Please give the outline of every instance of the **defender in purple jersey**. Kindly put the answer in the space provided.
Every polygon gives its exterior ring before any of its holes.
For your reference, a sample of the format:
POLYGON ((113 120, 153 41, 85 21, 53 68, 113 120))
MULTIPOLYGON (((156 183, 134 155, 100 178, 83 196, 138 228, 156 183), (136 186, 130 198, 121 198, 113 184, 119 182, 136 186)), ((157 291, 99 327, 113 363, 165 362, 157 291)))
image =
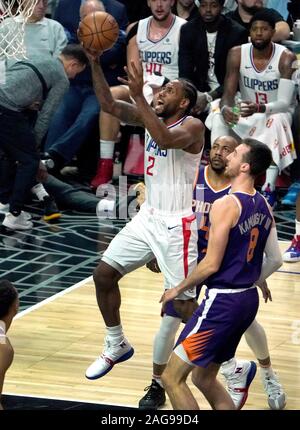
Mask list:
POLYGON ((254 320, 258 306, 258 295, 254 283, 262 287, 266 287, 265 279, 281 265, 282 261, 277 239, 276 229, 270 209, 264 198, 254 190, 254 179, 268 168, 272 160, 271 152, 266 145, 251 139, 245 139, 227 158, 226 174, 230 177, 232 188, 230 194, 218 200, 213 204, 210 214, 210 230, 207 253, 194 271, 172 291, 164 291, 161 301, 165 304, 190 287, 205 282, 208 286, 206 297, 182 332, 162 378, 163 382, 174 409, 198 409, 198 405, 186 383, 187 376, 193 369, 193 382, 203 393, 214 409, 235 409, 232 399, 216 378, 221 363, 232 358, 242 335, 254 320))

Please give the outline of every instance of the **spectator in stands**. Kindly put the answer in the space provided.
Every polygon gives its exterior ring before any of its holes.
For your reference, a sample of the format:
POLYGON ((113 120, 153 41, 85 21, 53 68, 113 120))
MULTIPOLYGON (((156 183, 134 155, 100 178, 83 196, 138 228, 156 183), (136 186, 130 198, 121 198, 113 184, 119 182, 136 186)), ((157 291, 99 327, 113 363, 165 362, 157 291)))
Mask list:
MULTIPOLYGON (((97 125, 100 108, 99 103, 94 93, 90 69, 89 67, 85 71, 72 81, 69 89, 53 118, 50 125, 44 149, 54 161, 55 167, 55 171, 57 172, 74 157, 83 143, 86 142, 92 131, 97 125)), ((77 29, 81 18, 93 11, 102 11, 104 10, 114 16, 118 23, 120 28, 120 35, 115 45, 101 56, 101 62, 106 78, 111 86, 119 84, 117 77, 123 74, 123 66, 125 63, 125 30, 127 23, 125 7, 115 0, 111 1, 88 0, 81 4, 81 0, 61 0, 56 10, 55 18, 59 20, 66 30, 68 36, 69 42, 74 41, 78 44, 77 33, 77 29)))
MULTIPOLYGON (((237 0, 238 6, 236 10, 227 14, 227 16, 234 20, 246 28, 249 33, 250 29, 250 22, 255 13, 263 9, 264 4, 263 0, 237 0)), ((279 42, 283 40, 288 39, 290 35, 290 30, 289 25, 285 22, 283 18, 276 10, 269 8, 264 8, 268 10, 272 17, 275 22, 275 31, 272 40, 274 42, 279 42)))
POLYGON ((193 20, 182 26, 179 47, 179 76, 186 78, 192 81, 198 90, 197 113, 205 111, 213 100, 221 97, 223 92, 223 86, 226 70, 226 62, 228 51, 234 46, 240 45, 247 41, 247 33, 243 27, 221 14, 224 0, 199 0, 199 16, 193 20))
POLYGON ((40 157, 37 148, 48 128, 49 122, 69 84, 68 78, 73 78, 86 67, 87 59, 81 45, 71 45, 64 48, 58 58, 36 58, 9 66, 6 70, 6 81, 0 88, 0 149, 13 164, 17 163, 16 175, 9 201, 9 211, 4 218, 3 225, 14 230, 20 229, 25 230, 32 228, 32 223, 24 215, 22 211, 26 195, 34 184, 39 164, 40 157), (30 119, 26 114, 28 109, 36 108, 37 104, 40 109, 33 131, 30 119))
MULTIPOLYGON (((38 0, 31 15, 26 22, 24 29, 24 44, 26 52, 26 58, 32 58, 38 56, 58 56, 67 43, 67 39, 62 25, 56 21, 45 17, 48 1, 49 0, 38 0)), ((7 18, 5 21, 5 25, 0 26, 0 43, 1 49, 5 47, 6 42, 3 32, 8 32, 11 24, 12 28, 15 24, 12 18, 7 18)), ((23 18, 20 14, 16 19, 22 23, 23 18)), ((10 59, 9 64, 16 61, 16 59, 10 59)))
MULTIPOLYGON (((38 57, 42 58, 57 57, 67 44, 67 39, 62 25, 52 19, 46 18, 45 16, 48 4, 48 0, 38 0, 32 12, 25 25, 24 32, 24 46, 27 60, 38 57)), ((54 201, 45 190, 40 183, 35 185, 32 189, 33 194, 41 201, 44 208, 44 220, 46 221, 57 218, 61 216, 54 201)), ((17 166, 10 165, 9 160, 6 160, 4 156, 0 158, 1 168, 7 176, 6 184, 8 188, 5 190, 0 190, 0 197, 9 192, 13 186, 13 177, 17 166), (8 178, 12 181, 9 185, 8 178), (9 173, 7 170, 9 165, 9 173)), ((5 26, 2 26, 3 31, 13 31, 15 23, 11 18, 7 18, 5 26)), ((31 110, 32 125, 34 128, 34 123, 37 117, 38 110, 31 110)), ((2 205, 2 212, 9 211, 8 205, 2 205)), ((8 64, 12 64, 18 60, 15 58, 8 60, 8 64)), ((7 43, 3 37, 2 44, 7 43)), ((23 18, 19 17, 20 21, 23 18)))
POLYGON ((235 10, 237 6, 236 1, 237 0, 225 0, 225 2, 223 8, 223 14, 225 14, 227 13, 235 10))
POLYGON ((189 21, 198 16, 198 9, 196 5, 194 0, 177 0, 172 10, 174 14, 186 20, 187 21, 189 21))

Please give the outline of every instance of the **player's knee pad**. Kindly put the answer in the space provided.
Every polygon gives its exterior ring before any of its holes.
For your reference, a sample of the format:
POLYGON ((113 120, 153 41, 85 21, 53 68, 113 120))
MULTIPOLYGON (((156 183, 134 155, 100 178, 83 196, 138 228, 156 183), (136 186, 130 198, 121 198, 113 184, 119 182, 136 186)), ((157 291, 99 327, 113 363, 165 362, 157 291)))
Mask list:
POLYGON ((175 337, 178 329, 181 322, 181 319, 165 315, 164 316, 161 321, 161 324, 159 330, 156 335, 154 340, 153 353, 153 361, 155 364, 162 365, 166 364, 172 352, 174 345, 175 337))

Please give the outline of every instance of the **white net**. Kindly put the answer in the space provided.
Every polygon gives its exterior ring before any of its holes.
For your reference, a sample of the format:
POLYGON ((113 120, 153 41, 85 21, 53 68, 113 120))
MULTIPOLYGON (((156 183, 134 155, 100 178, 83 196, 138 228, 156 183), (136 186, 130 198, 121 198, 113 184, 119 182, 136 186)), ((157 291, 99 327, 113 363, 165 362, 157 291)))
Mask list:
POLYGON ((39 0, 0 0, 0 61, 6 58, 10 58, 21 59, 26 57, 26 51, 24 45, 24 30, 27 19, 31 16, 34 8, 39 0))

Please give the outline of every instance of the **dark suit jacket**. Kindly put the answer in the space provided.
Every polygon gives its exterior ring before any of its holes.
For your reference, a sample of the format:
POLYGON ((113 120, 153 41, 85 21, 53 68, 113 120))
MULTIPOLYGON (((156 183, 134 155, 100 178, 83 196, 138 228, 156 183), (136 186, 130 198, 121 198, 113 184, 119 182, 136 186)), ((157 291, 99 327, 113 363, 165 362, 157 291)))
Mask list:
MULTIPOLYGON (((192 81, 199 91, 210 91, 207 81, 208 73, 208 49, 206 31, 204 24, 200 16, 181 26, 181 31, 179 49, 179 76, 186 78, 192 81)), ((247 42, 248 33, 245 29, 230 19, 223 16, 217 34, 215 50, 215 73, 220 85, 220 97, 222 92, 222 87, 226 72, 226 63, 228 52, 232 47, 240 45, 247 42)))

